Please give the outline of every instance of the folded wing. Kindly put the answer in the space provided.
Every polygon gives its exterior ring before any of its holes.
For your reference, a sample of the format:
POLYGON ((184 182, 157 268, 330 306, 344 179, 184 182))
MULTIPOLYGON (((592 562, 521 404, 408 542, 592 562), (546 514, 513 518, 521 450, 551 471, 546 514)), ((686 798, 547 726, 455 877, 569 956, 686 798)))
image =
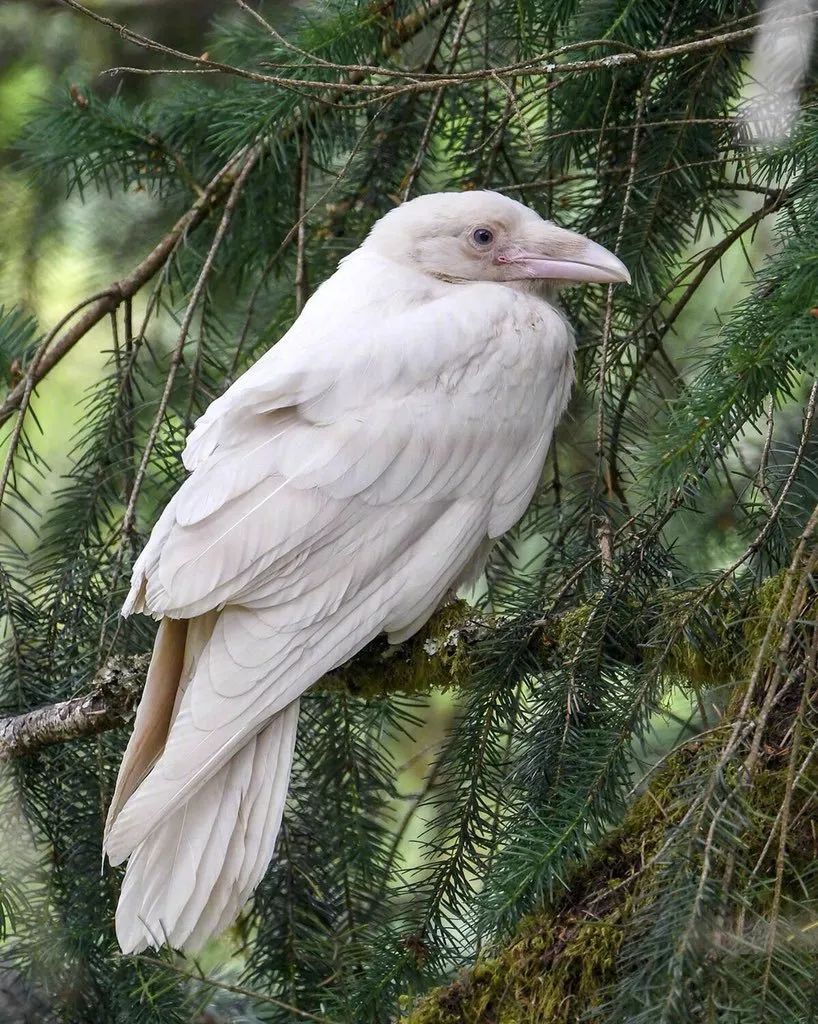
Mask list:
MULTIPOLYGON (((112 862, 123 860, 185 805, 309 686, 385 630, 398 639, 418 629, 490 539, 507 530, 522 513, 539 478, 553 427, 567 399, 571 370, 571 341, 562 318, 543 303, 501 286, 463 286, 461 294, 430 298, 389 318, 365 293, 351 297, 352 280, 360 291, 360 275, 339 273, 314 296, 293 331, 209 409, 192 434, 184 458, 192 473, 165 511, 134 570, 133 588, 125 609, 183 620, 220 610, 211 635, 178 704, 164 751, 111 824, 106 844, 112 862)), ((256 764, 248 754, 240 767, 250 780, 256 764)))

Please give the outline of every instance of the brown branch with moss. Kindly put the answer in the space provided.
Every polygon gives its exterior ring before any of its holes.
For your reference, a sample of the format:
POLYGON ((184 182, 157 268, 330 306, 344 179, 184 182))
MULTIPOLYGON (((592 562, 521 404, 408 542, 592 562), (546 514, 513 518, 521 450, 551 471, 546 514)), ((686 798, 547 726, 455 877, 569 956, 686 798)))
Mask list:
MULTIPOLYGON (((465 602, 460 601, 442 608, 415 637, 400 645, 390 646, 385 639, 376 640, 351 661, 325 676, 316 686, 317 691, 343 692, 355 697, 376 698, 392 692, 416 692, 460 686, 468 679, 478 644, 491 627, 490 622, 465 602)), ((108 661, 91 680, 86 694, 11 716, 0 718, 0 761, 33 754, 44 747, 98 734, 127 724, 132 717, 140 696, 149 659, 149 655, 141 654, 129 658, 115 657, 108 661)))
MULTIPOLYGON (((461 599, 442 607, 416 635, 399 645, 389 645, 384 635, 376 639, 351 660, 324 676, 314 687, 312 692, 339 693, 364 699, 378 699, 394 693, 417 693, 466 687, 479 662, 481 644, 506 625, 504 619, 487 616, 461 599)), ((33 753, 48 745, 94 735, 128 724, 140 696, 149 657, 146 653, 129 657, 114 656, 89 681, 86 694, 0 719, 0 761, 33 753)), ((703 653, 688 646, 680 629, 673 648, 664 654, 661 669, 669 675, 684 677, 695 686, 740 673, 743 666, 742 652, 755 637, 755 623, 769 612, 770 593, 777 594, 781 578, 779 574, 757 591, 754 609, 745 609, 741 619, 727 624, 707 665, 703 653)), ((537 618, 527 633, 527 645, 547 665, 562 657, 569 658, 596 610, 593 598, 582 605, 537 618)), ((612 637, 610 654, 622 663, 635 664, 642 662, 638 637, 612 637)), ((703 589, 698 600, 714 596, 715 585, 703 589)), ((698 602, 691 594, 687 605, 694 607, 698 602)))
POLYGON ((782 911, 790 895, 803 899, 804 879, 818 857, 814 818, 818 796, 818 620, 814 579, 816 549, 799 546, 797 565, 771 579, 743 632, 753 642, 746 647, 719 725, 685 742, 662 760, 641 784, 642 791, 622 821, 594 848, 586 862, 568 869, 564 890, 521 920, 511 938, 415 1003, 406 998, 400 1024, 567 1024, 602 1021, 620 993, 617 985, 630 969, 644 921, 655 919, 656 903, 668 886, 660 875, 675 858, 698 872, 718 873, 725 894, 718 911, 698 920, 696 954, 708 965, 721 962, 728 973, 754 958, 760 986, 769 984, 769 967, 776 942, 792 950, 808 948, 815 920, 785 917, 782 911), (740 869, 734 852, 717 852, 712 837, 726 802, 743 801, 744 831, 734 837, 743 865, 740 869), (703 804, 700 815, 692 815, 703 790, 692 781, 718 777, 727 794, 703 804), (752 915, 765 922, 766 941, 758 942, 752 915))

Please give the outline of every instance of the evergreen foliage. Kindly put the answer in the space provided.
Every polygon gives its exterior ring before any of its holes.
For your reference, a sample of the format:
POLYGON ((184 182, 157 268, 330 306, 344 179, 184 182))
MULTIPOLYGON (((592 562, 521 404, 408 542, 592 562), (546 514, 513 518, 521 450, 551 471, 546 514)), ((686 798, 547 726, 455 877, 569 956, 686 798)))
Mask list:
MULTIPOLYGON (((553 942, 555 922, 596 895, 600 928, 615 932, 598 977, 585 977, 576 1012, 601 1022, 808 1022, 816 1014, 818 859, 814 829, 818 732, 814 569, 818 558, 815 412, 818 395, 818 132, 814 75, 803 90, 801 118, 778 150, 737 129, 757 8, 742 0, 401 0, 340 0, 311 8, 281 35, 245 6, 214 25, 206 59, 156 53, 157 66, 175 68, 148 102, 99 96, 92 83, 72 84, 43 104, 21 141, 30 174, 87 197, 97 190, 146 190, 170 225, 198 202, 204 213, 133 296, 113 303, 105 365, 86 393, 66 477, 47 501, 37 494, 47 473, 27 392, 6 426, 2 495, 0 710, 9 714, 79 694, 106 660, 149 650, 154 623, 118 617, 132 562, 180 478, 183 439, 202 409, 285 331, 308 294, 395 201, 431 189, 497 188, 616 250, 633 274, 633 288, 576 287, 563 296, 579 340, 577 393, 532 510, 490 563, 483 600, 492 627, 482 631, 444 738, 429 754, 423 793, 401 794, 399 758, 407 737, 424 748, 432 695, 417 691, 358 699, 332 690, 305 697, 290 798, 275 860, 246 914, 214 956, 237 954, 222 968, 160 954, 121 958, 112 933, 119 872, 100 868, 101 827, 126 737, 122 730, 52 746, 9 765, 0 787, 5 838, 29 830, 28 854, 0 867, 0 953, 43 990, 66 1024, 193 1022, 206 1004, 224 1020, 355 1022, 394 1020, 416 997, 482 958, 513 973, 521 921, 549 921, 543 970, 574 984, 553 942), (669 769, 646 777, 646 747, 671 700, 691 714, 669 769), (748 287, 692 338, 688 326, 721 267, 748 287), (774 251, 754 273, 735 255, 768 217, 775 228, 774 251)), ((423 1024, 564 1019, 515 981, 500 1002, 431 999, 409 1018, 423 1024)), ((54 340, 16 309, 0 309, 0 370, 14 389, 54 340)))

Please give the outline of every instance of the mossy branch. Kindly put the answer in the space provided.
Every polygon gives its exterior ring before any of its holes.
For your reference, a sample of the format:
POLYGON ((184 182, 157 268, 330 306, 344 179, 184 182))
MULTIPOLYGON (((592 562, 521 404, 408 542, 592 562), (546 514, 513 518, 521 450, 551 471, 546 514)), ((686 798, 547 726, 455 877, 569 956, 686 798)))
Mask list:
MULTIPOLYGON (((314 688, 319 691, 342 692, 355 697, 374 698, 393 692, 415 692, 455 687, 463 684, 469 677, 477 644, 491 627, 490 622, 465 602, 459 601, 442 608, 418 634, 403 644, 391 646, 383 639, 376 640, 351 661, 324 677, 314 688)), ((98 734, 127 724, 132 717, 142 690, 150 655, 141 654, 128 658, 114 657, 95 675, 86 694, 12 716, 0 718, 0 761, 31 754, 46 746, 98 734)))
MULTIPOLYGON (((481 642, 505 622, 485 615, 461 599, 440 609, 414 637, 400 645, 391 645, 381 636, 348 662, 325 676, 313 687, 313 692, 341 692, 353 697, 374 699, 394 693, 416 693, 457 688, 468 684, 474 670, 481 642)), ((45 746, 93 735, 126 725, 131 720, 141 693, 149 658, 145 653, 126 658, 116 657, 104 665, 91 681, 86 694, 12 716, 0 717, 0 762, 35 752, 45 746)), ((783 578, 781 573, 759 588, 751 608, 744 608, 740 624, 726 622, 723 636, 706 651, 696 650, 681 636, 666 657, 665 672, 686 679, 693 687, 727 680, 743 669, 748 650, 755 648, 759 623, 766 623, 783 578)), ((527 640, 545 662, 571 655, 595 606, 593 600, 535 624, 527 640)), ((647 652, 641 649, 638 637, 616 636, 606 640, 610 655, 622 663, 635 664, 642 662, 647 652)))
MULTIPOLYGON (((645 926, 668 901, 669 871, 680 866, 696 881, 717 870, 739 887, 731 897, 725 883, 717 912, 687 908, 699 930, 700 947, 693 952, 703 971, 718 963, 727 974, 747 970, 756 996, 776 939, 789 952, 808 948, 812 964, 814 918, 785 917, 782 906, 802 900, 817 859, 814 812, 818 791, 818 721, 815 714, 818 699, 816 595, 813 576, 816 554, 802 552, 789 571, 772 578, 759 590, 742 634, 746 642, 741 670, 734 672, 720 723, 674 750, 641 784, 642 792, 620 823, 597 845, 583 864, 575 862, 566 874, 564 889, 519 923, 512 938, 415 1003, 405 997, 401 1024, 564 1024, 609 1020, 625 979, 634 975, 634 957, 645 958, 645 926), (765 922, 767 949, 756 940, 753 920, 765 922), (740 808, 740 815, 723 822, 727 808, 740 808), (728 838, 717 838, 721 821, 728 838), (708 793, 712 779, 719 785, 708 793)), ((659 956, 659 972, 673 968, 659 956)))
POLYGON ((660 847, 668 828, 680 815, 669 808, 668 794, 696 757, 708 756, 708 746, 703 740, 676 753, 650 787, 636 802, 622 825, 599 846, 587 865, 577 868, 567 882, 566 890, 551 906, 523 919, 512 938, 492 957, 479 960, 450 983, 433 990, 411 1008, 399 1024, 483 1024, 501 1021, 505 1024, 566 1024, 579 1020, 594 1020, 592 1012, 605 990, 615 979, 617 957, 625 932, 625 923, 651 880, 643 866, 660 847))
MULTIPOLYGON (((603 1013, 625 968, 622 962, 625 946, 661 889, 660 866, 669 838, 685 816, 687 808, 683 795, 690 788, 690 779, 706 773, 717 761, 721 747, 720 736, 712 732, 677 749, 632 807, 622 824, 598 846, 588 861, 569 874, 564 893, 520 922, 513 937, 490 957, 480 959, 449 983, 431 991, 416 1003, 403 999, 405 1014, 398 1024, 567 1024, 607 1020, 603 1013)), ((742 837, 753 858, 766 856, 764 825, 768 826, 788 793, 785 749, 770 747, 756 771, 750 801, 757 827, 742 837)), ((786 882, 794 889, 814 858, 814 835, 810 828, 810 801, 802 792, 792 819, 798 823, 787 839, 802 863, 786 882)), ((713 956, 731 956, 731 940, 746 955, 746 946, 730 938, 732 921, 726 919, 724 939, 713 938, 713 956)), ((818 785, 818 772, 814 766, 809 769, 811 789, 818 785)), ((788 938, 798 939, 797 929, 788 938)))

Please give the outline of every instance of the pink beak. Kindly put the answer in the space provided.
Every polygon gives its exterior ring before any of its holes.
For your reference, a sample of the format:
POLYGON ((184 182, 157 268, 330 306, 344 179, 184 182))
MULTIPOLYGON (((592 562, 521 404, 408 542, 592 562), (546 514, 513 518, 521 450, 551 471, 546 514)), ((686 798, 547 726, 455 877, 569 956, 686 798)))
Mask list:
POLYGON ((604 247, 576 233, 548 224, 548 237, 543 247, 548 253, 515 245, 508 247, 497 256, 497 262, 520 270, 520 278, 547 279, 559 281, 588 282, 608 284, 621 282, 631 283, 630 273, 620 259, 604 247))

